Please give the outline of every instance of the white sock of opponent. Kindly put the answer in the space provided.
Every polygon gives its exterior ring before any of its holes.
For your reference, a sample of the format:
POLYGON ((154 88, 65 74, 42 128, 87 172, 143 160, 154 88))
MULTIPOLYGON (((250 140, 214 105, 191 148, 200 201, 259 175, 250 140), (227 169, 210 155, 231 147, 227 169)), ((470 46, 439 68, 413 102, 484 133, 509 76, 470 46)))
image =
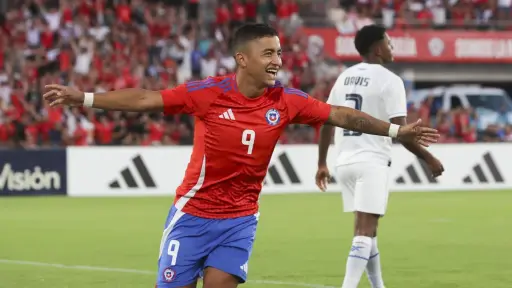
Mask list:
POLYGON ((379 251, 377 244, 377 237, 372 238, 372 244, 371 253, 366 268, 367 275, 372 287, 373 288, 384 288, 384 284, 382 276, 379 251))
POLYGON ((353 239, 351 250, 349 254, 346 266, 346 271, 344 280, 342 288, 357 288, 358 285, 367 265, 370 255, 372 247, 372 238, 364 236, 355 236, 353 239))

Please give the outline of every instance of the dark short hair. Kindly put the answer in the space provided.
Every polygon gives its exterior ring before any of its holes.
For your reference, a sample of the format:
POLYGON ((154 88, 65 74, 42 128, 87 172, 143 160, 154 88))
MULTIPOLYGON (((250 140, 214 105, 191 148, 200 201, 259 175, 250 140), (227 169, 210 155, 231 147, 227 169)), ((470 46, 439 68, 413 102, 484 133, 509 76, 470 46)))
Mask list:
POLYGON ((267 24, 259 23, 252 23, 248 24, 244 24, 236 30, 232 39, 232 43, 231 43, 234 53, 240 46, 244 45, 248 42, 254 40, 266 37, 271 37, 278 36, 278 32, 273 28, 267 24))
POLYGON ((372 46, 376 43, 384 39, 386 31, 384 27, 377 25, 367 25, 360 29, 356 34, 354 42, 357 50, 361 56, 365 56, 369 53, 372 46))

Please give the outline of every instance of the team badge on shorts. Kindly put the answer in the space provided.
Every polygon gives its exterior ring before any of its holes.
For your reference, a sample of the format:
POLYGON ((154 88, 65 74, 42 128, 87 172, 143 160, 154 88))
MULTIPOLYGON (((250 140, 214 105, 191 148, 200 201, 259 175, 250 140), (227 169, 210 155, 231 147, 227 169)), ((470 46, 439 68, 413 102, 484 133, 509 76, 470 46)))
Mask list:
POLYGON ((163 272, 163 276, 165 281, 168 282, 172 282, 174 279, 176 274, 175 271, 168 267, 163 272))
POLYGON ((268 124, 274 126, 278 124, 280 120, 280 116, 279 112, 275 109, 269 109, 266 113, 265 117, 268 124))

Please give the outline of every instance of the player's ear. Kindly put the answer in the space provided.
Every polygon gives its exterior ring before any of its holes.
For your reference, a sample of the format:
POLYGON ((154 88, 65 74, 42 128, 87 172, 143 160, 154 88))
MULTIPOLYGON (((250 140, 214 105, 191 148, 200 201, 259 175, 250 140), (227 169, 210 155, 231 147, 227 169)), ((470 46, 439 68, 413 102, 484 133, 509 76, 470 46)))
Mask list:
POLYGON ((380 41, 376 43, 373 48, 374 50, 375 55, 381 57, 383 54, 383 46, 385 45, 384 41, 380 41))
POLYGON ((237 64, 237 66, 244 68, 247 66, 247 62, 245 57, 241 52, 240 54, 239 52, 235 54, 235 60, 237 64))

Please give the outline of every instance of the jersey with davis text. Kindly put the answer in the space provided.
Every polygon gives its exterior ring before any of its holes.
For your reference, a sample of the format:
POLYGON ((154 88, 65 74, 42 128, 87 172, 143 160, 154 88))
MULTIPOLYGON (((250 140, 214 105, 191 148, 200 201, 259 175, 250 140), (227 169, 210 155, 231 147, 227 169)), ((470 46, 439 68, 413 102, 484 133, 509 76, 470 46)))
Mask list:
POLYGON ((195 116, 194 141, 193 151, 182 184, 177 188, 174 206, 186 213, 203 218, 230 218, 246 216, 257 213, 259 195, 274 148, 281 134, 288 123, 300 123, 314 125, 320 125, 328 119, 331 106, 312 98, 300 90, 282 87, 279 83, 266 89, 264 95, 253 99, 247 98, 238 92, 235 76, 229 76, 208 78, 201 81, 193 81, 171 89, 161 91, 164 103, 164 114, 187 113, 195 116))
MULTIPOLYGON (((405 88, 402 80, 398 76, 381 65, 365 63, 359 63, 342 72, 336 81, 332 89, 327 103, 338 106, 344 106, 354 108, 386 122, 395 117, 406 116, 407 112, 405 88)), ((335 144, 337 152, 336 166, 360 162, 377 161, 385 163, 391 160, 391 147, 392 141, 390 137, 371 135, 342 129, 337 127, 335 131, 335 144)))

